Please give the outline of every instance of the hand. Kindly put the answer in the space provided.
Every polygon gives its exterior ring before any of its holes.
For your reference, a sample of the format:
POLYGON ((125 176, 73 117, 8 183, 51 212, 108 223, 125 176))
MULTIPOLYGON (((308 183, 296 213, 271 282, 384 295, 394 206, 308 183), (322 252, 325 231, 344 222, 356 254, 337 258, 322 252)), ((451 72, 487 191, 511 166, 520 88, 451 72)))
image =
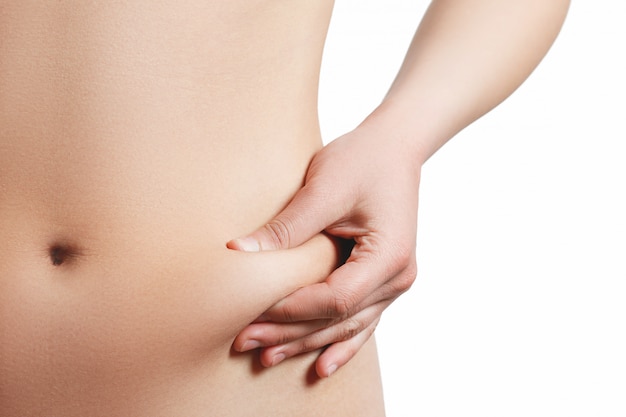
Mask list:
POLYGON ((408 145, 399 141, 393 142, 376 129, 360 127, 330 143, 316 154, 311 163, 303 187, 284 210, 266 225, 248 236, 228 242, 228 248, 247 251, 286 249, 298 246, 323 230, 330 235, 354 241, 354 246, 346 262, 331 274, 325 282, 301 288, 277 303, 238 335, 232 346, 239 352, 261 347, 261 361, 264 366, 272 366, 289 357, 328 346, 316 361, 316 371, 320 377, 327 377, 350 360, 372 335, 384 309, 411 286, 417 274, 415 254, 419 176, 421 165, 408 145))

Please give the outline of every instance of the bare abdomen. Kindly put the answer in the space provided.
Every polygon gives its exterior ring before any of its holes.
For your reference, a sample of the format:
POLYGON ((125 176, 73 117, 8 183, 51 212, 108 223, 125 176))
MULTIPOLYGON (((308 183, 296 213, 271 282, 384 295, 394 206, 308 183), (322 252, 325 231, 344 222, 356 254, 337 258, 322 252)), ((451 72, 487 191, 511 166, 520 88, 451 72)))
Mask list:
POLYGON ((381 404, 375 352, 372 344, 352 364, 327 381, 315 381, 309 371, 317 353, 291 360, 272 370, 260 370, 253 354, 234 355, 229 348, 236 334, 269 306, 300 286, 323 280, 338 261, 334 245, 323 235, 301 248, 284 252, 245 254, 226 250, 226 241, 254 230, 277 213, 301 186, 309 161, 321 144, 317 120, 316 97, 319 62, 332 2, 278 1, 187 2, 183 4, 146 2, 40 2, 4 1, 0 7, 0 326, 0 416, 178 416, 293 415, 294 406, 328 415, 378 415, 381 404))

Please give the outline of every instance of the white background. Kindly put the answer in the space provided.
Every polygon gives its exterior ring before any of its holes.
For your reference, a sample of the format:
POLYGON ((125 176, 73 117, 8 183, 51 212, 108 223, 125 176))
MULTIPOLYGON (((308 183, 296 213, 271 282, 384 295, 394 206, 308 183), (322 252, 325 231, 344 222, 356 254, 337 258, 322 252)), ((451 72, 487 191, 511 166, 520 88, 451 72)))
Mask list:
MULTIPOLYGON (((502 105, 462 132, 426 163, 422 175, 417 256, 420 271, 415 285, 384 313, 377 335, 388 416, 534 416, 626 416, 626 18, 626 3, 622 0, 573 0, 568 19, 552 50, 528 81, 502 105)), ((320 115, 325 142, 356 126, 381 100, 398 68, 414 30, 428 2, 424 0, 337 0, 324 60, 320 98, 320 115)))

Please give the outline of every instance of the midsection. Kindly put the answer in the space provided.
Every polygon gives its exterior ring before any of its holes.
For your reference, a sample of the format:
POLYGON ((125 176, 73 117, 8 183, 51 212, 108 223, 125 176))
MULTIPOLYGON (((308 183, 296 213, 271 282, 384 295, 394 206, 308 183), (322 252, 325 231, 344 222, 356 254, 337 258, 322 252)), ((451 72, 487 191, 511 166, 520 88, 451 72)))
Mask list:
POLYGON ((323 235, 295 250, 248 255, 226 250, 225 241, 254 230, 281 210, 301 185, 310 159, 321 146, 316 101, 319 64, 332 1, 234 1, 225 2, 73 2, 3 1, 0 5, 0 268, 0 415, 102 415, 249 415, 251 403, 261 412, 290 415, 289 407, 329 404, 325 415, 338 412, 340 399, 346 407, 340 415, 366 415, 360 407, 373 400, 378 381, 374 348, 370 345, 346 370, 327 381, 314 382, 308 370, 317 352, 287 362, 272 370, 260 370, 253 354, 234 355, 229 348, 235 335, 266 308, 298 287, 323 280, 337 263, 336 245, 323 235))
POLYGON ((310 157, 321 145, 317 116, 316 92, 320 58, 331 5, 327 2, 265 0, 217 2, 41 2, 3 1, 0 17, 0 111, 2 200, 40 206, 48 220, 60 226, 85 219, 92 223, 99 214, 108 221, 132 222, 138 228, 148 212, 154 221, 180 229, 185 216, 197 222, 201 214, 216 239, 230 238, 232 233, 246 232, 278 211, 301 185, 310 157), (178 222, 170 215, 176 210, 178 222))

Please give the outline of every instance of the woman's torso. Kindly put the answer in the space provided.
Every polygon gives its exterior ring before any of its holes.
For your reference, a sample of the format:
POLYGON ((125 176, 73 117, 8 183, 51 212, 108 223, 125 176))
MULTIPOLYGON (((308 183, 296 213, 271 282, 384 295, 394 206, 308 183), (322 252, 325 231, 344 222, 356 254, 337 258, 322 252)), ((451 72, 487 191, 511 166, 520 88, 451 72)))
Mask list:
POLYGON ((300 187, 311 156, 321 145, 317 114, 317 84, 321 54, 332 7, 331 1, 282 0, 53 2, 2 0, 0 4, 0 315, 0 416, 135 416, 342 415, 380 415, 382 406, 375 349, 370 343, 356 359, 329 380, 315 380, 311 367, 317 353, 293 359, 271 369, 261 369, 253 354, 234 354, 229 348, 235 335, 262 311, 299 286, 324 279, 336 262, 335 247, 323 236, 293 251, 257 254, 238 253, 225 249, 225 241, 253 230, 274 216, 300 187))

